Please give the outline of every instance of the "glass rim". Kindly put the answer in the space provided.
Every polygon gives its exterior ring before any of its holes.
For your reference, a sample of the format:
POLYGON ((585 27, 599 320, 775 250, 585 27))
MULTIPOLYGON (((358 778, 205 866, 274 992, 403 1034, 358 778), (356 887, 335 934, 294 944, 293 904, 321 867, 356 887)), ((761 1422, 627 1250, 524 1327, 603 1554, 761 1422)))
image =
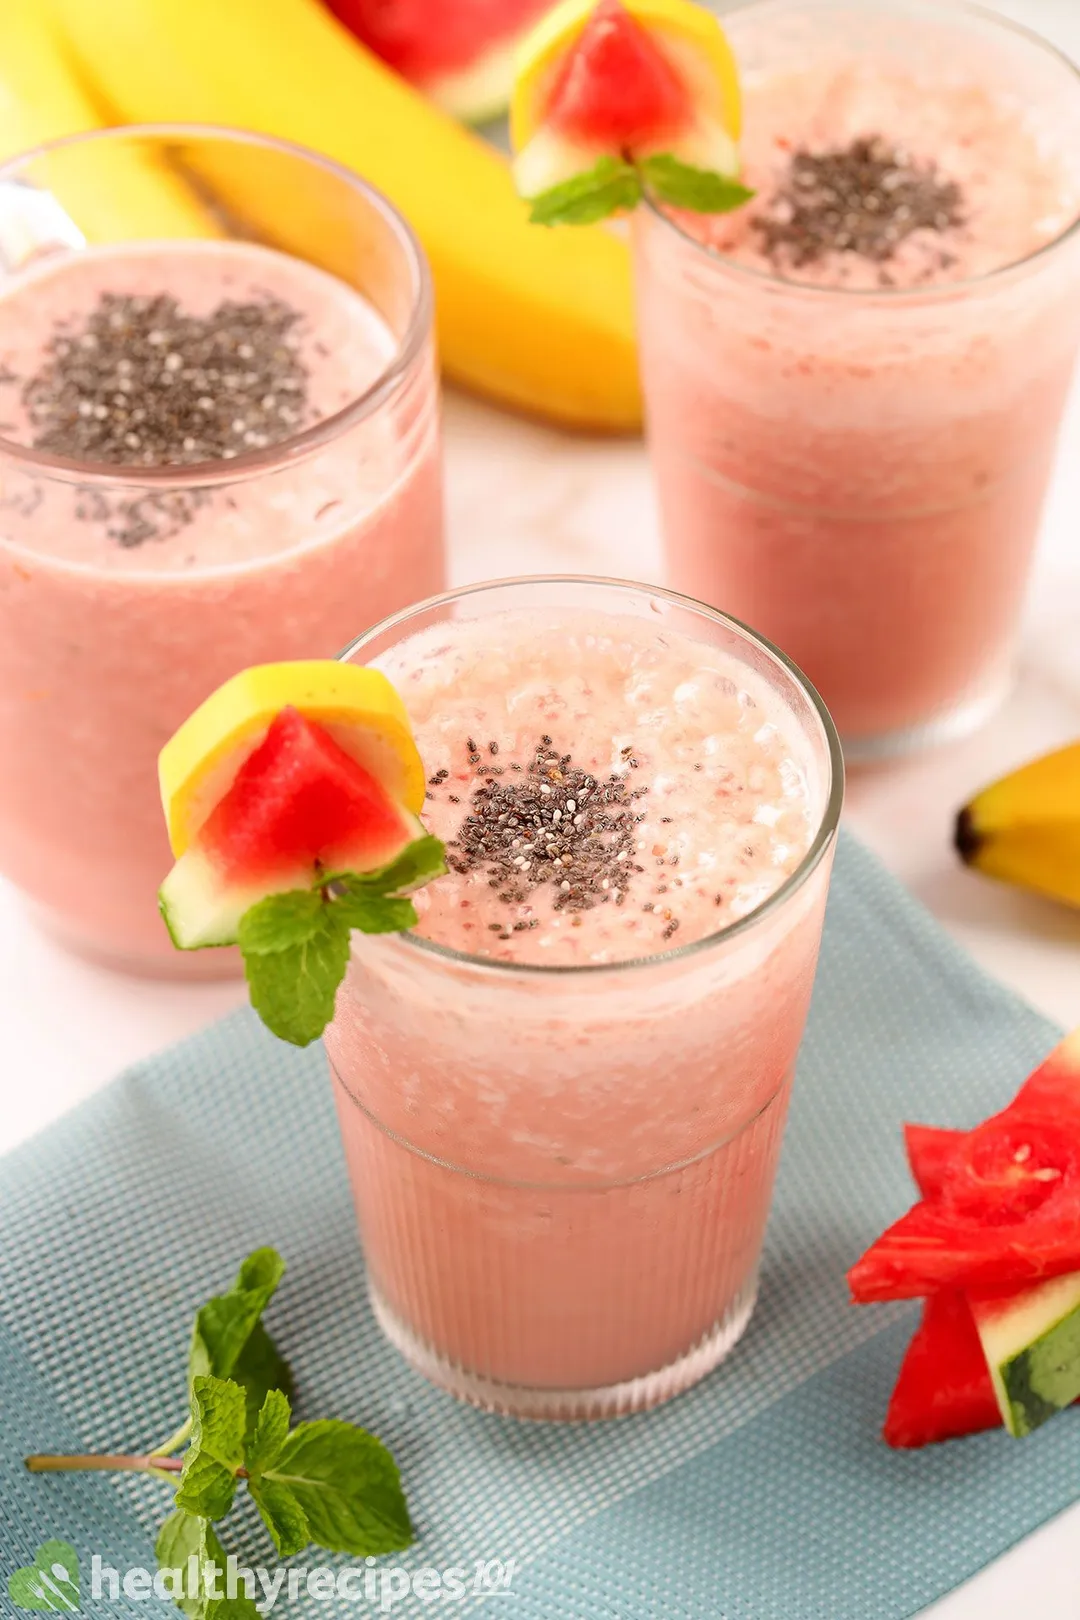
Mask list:
MULTIPOLYGON (((395 340, 394 351, 373 381, 340 409, 273 445, 236 455, 177 466, 87 461, 41 451, 0 434, 0 453, 71 482, 93 486, 128 483, 170 490, 222 486, 254 474, 272 472, 319 449, 377 411, 398 390, 422 352, 433 322, 434 293, 428 260, 412 227, 383 193, 345 165, 296 142, 243 129, 211 123, 164 121, 109 126, 49 140, 0 163, 0 183, 22 183, 20 171, 55 152, 121 140, 211 142, 260 148, 300 160, 328 174, 365 199, 402 248, 410 273, 411 312, 402 337, 395 340)), ((145 240, 166 245, 193 240, 167 237, 145 240)), ((104 246, 139 246, 138 240, 104 246)))
POLYGON ((604 963, 558 964, 507 961, 457 950, 409 930, 394 936, 403 946, 433 958, 499 976, 521 975, 570 981, 597 975, 631 973, 704 955, 751 930, 781 908, 814 873, 836 838, 844 794, 844 761, 838 732, 829 712, 813 684, 782 650, 746 623, 693 598, 663 587, 609 576, 554 573, 514 576, 470 584, 428 598, 385 618, 349 643, 337 656, 337 662, 351 662, 371 641, 434 609, 494 591, 530 585, 594 587, 656 598, 735 632, 737 636, 763 650, 784 676, 808 701, 825 735, 829 774, 822 812, 814 835, 799 864, 767 898, 743 916, 706 935, 661 952, 604 963))
MULTIPOLYGON (((646 195, 643 202, 647 213, 698 253, 708 264, 723 269, 752 286, 811 299, 851 300, 852 305, 879 302, 890 305, 946 302, 972 290, 987 289, 1046 258, 1080 234, 1080 209, 1060 232, 1025 255, 982 273, 928 286, 910 287, 863 287, 829 286, 792 280, 743 262, 700 241, 646 195)), ((947 22, 950 16, 988 25, 991 31, 1016 35, 1064 68, 1080 90, 1080 66, 1065 51, 1033 29, 972 0, 935 0, 933 7, 924 0, 871 0, 855 10, 901 13, 905 8, 921 8, 947 22)), ((810 11, 851 4, 851 0, 747 0, 726 14, 723 22, 771 10, 810 11)))

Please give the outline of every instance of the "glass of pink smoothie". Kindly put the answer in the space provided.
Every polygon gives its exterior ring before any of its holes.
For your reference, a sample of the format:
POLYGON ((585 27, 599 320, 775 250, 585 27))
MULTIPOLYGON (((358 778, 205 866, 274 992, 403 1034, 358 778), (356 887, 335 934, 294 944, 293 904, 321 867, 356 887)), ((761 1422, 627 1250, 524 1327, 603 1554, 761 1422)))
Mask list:
POLYGON ((928 0, 766 0, 724 18, 744 77, 746 178, 756 198, 729 216, 670 216, 645 208, 635 220, 640 332, 650 444, 657 474, 671 583, 750 622, 781 645, 820 688, 851 756, 891 753, 959 733, 980 722, 1007 690, 1026 579, 1080 330, 1080 79, 1075 67, 1034 36, 983 13, 928 0))
POLYGON ((333 655, 367 623, 445 585, 431 289, 426 264, 408 227, 364 181, 311 153, 242 133, 172 129, 103 132, 54 145, 0 170, 0 873, 22 889, 46 928, 82 953, 135 972, 217 974, 232 967, 228 952, 179 957, 157 916, 156 889, 170 862, 157 799, 156 754, 185 716, 231 673, 260 662, 333 655))
POLYGON ((449 594, 392 619, 357 642, 345 656, 384 668, 403 694, 429 779, 426 825, 446 841, 451 871, 418 895, 419 928, 401 936, 354 936, 353 957, 326 1042, 376 1314, 389 1337, 419 1371, 461 1398, 516 1416, 570 1419, 613 1415, 661 1402, 705 1375, 737 1342, 754 1308, 758 1263, 799 1041, 812 987, 843 787, 837 735, 818 697, 781 653, 733 620, 679 596, 626 583, 570 578, 496 583, 449 594))

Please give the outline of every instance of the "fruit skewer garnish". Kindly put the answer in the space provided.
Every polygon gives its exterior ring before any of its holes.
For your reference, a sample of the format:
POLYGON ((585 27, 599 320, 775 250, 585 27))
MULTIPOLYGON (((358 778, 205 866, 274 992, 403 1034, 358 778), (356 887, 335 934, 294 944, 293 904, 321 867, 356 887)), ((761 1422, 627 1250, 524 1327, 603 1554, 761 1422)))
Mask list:
MULTIPOLYGON (((57 0, 46 9, 60 20, 63 52, 116 122, 196 121, 239 127, 300 144, 361 174, 408 220, 426 252, 435 285, 441 362, 448 376, 504 404, 596 431, 635 431, 642 419, 635 349, 629 253, 609 230, 541 233, 530 227, 503 154, 453 121, 372 56, 317 0, 57 0)), ((320 188, 303 197, 297 187, 286 209, 273 189, 252 184, 247 166, 218 162, 200 157, 199 176, 225 211, 284 250, 308 256, 317 243, 323 264, 340 264, 345 249, 340 220, 329 216, 320 188)), ((461 0, 440 0, 443 13, 465 9, 461 0)), ((171 234, 128 228, 126 237, 171 234)), ((5 19, 12 0, 2 0, 0 20, 5 19)), ((0 95, 0 140, 6 108, 0 95)), ((0 51, 0 83, 7 67, 0 51)))
POLYGON ((537 25, 521 47, 510 113, 515 184, 532 206, 531 218, 538 224, 587 224, 635 207, 647 195, 662 203, 699 212, 725 212, 742 205, 753 195, 739 180, 740 91, 735 61, 720 25, 710 12, 686 0, 564 0, 537 25))
POLYGON ((255 1010, 273 1033, 299 1046, 316 1040, 333 1014, 335 994, 347 967, 352 929, 374 933, 406 930, 418 921, 409 894, 446 870, 442 843, 427 833, 417 815, 425 795, 424 772, 401 699, 381 671, 328 661, 266 665, 247 670, 222 686, 185 722, 160 754, 159 769, 162 802, 176 863, 159 891, 161 910, 174 943, 180 950, 239 944, 255 1010))
POLYGON ((330 9, 368 48, 436 104, 455 117, 469 123, 481 123, 505 113, 512 83, 515 48, 525 31, 549 8, 549 0, 450 0, 342 0, 329 0, 330 9))
POLYGON ((1015 1436, 1024 1436, 1080 1397, 1080 1029, 1065 1039, 1029 1077, 1010 1106, 969 1132, 906 1126, 906 1147, 921 1199, 872 1245, 847 1275, 856 1303, 915 1297, 926 1299, 922 1321, 907 1354, 890 1405, 884 1436, 891 1445, 910 1446, 969 1433, 1001 1423, 1015 1436))

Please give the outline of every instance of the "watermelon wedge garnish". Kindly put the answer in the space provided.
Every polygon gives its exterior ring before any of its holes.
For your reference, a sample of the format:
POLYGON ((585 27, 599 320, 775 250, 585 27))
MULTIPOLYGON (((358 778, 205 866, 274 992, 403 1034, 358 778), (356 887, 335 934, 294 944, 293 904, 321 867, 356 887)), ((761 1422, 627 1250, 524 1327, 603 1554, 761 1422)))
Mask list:
POLYGON ((175 944, 184 949, 236 944, 242 914, 269 895, 297 888, 310 889, 329 874, 346 871, 370 873, 384 869, 425 831, 416 815, 395 802, 370 771, 349 755, 324 728, 288 706, 273 720, 265 738, 239 769, 233 783, 211 813, 193 843, 179 858, 159 892, 162 912, 175 944))
POLYGON ((751 194, 739 181, 740 97, 735 61, 716 16, 688 0, 563 0, 541 22, 521 47, 511 109, 515 183, 538 224, 588 223, 634 207, 647 194, 675 206, 705 212, 724 212, 747 201, 751 194))
POLYGON ((442 843, 426 833, 417 813, 425 795, 423 771, 399 696, 381 672, 333 663, 267 665, 244 672, 216 692, 180 729, 160 755, 162 795, 176 860, 160 891, 160 907, 174 943, 181 950, 240 944, 255 1008, 274 1032, 300 1045, 317 1037, 333 1013, 334 994, 347 966, 351 931, 401 931, 418 920, 408 894, 445 870, 442 843))
POLYGON ((527 29, 549 8, 550 0, 327 0, 331 10, 369 49, 448 113, 466 122, 480 122, 504 112, 510 98, 515 48, 527 29))

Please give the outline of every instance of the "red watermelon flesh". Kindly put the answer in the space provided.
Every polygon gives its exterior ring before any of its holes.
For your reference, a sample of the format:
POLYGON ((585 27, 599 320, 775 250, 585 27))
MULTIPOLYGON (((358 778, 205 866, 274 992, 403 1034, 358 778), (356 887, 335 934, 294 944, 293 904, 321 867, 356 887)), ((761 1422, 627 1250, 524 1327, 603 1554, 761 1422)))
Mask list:
POLYGON ((370 772, 351 757, 324 728, 291 708, 286 708, 274 719, 262 744, 251 754, 200 832, 198 842, 226 884, 248 885, 281 873, 313 868, 318 861, 325 869, 376 870, 391 861, 419 832, 414 818, 396 803, 370 772))
POLYGON ((961 1131, 908 1123, 904 1125, 905 1146, 912 1175, 923 1199, 936 1198, 942 1190, 950 1158, 965 1133, 961 1131))
POLYGON ((615 0, 601 0, 563 63, 554 84, 545 122, 553 129, 575 141, 611 149, 629 150, 674 134, 691 123, 693 114, 686 86, 645 29, 615 0))
MULTIPOLYGON (((1025 1083, 1010 1106, 971 1131, 955 1133, 952 1144, 938 1140, 924 1158, 916 1179, 928 1178, 923 1198, 875 1242, 848 1275, 854 1298, 860 1302, 925 1295, 945 1288, 1001 1293, 1080 1269, 1080 1039, 1068 1037, 1025 1083)), ((928 1149, 928 1136, 908 1135, 909 1149, 928 1149)))
POLYGON ((550 8, 551 0, 328 0, 329 8, 356 37, 390 67, 452 113, 468 121, 493 116, 507 106, 512 79, 512 47, 537 18, 550 8))
POLYGON ((882 1436, 891 1447, 908 1448, 959 1437, 1000 1426, 1002 1420, 989 1371, 970 1308, 962 1294, 945 1291, 926 1300, 921 1321, 907 1351, 891 1398, 882 1436))

